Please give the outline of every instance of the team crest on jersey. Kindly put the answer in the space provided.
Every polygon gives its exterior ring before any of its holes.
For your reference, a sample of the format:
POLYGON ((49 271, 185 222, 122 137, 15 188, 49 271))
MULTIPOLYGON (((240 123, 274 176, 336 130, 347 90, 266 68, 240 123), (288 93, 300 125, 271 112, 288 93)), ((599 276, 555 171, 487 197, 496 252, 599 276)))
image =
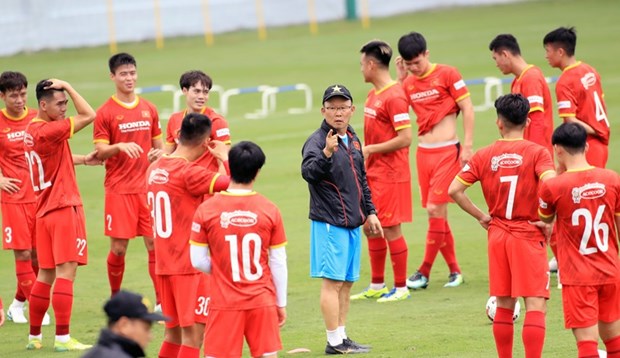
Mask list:
POLYGON ((157 168, 152 171, 149 175, 148 182, 150 184, 164 184, 168 182, 169 180, 169 173, 164 169, 157 168))
POLYGON ((591 87, 595 86, 596 82, 596 77, 594 73, 590 72, 586 74, 580 79, 581 83, 586 90, 590 88, 591 87))
POLYGON ((519 167, 523 162, 523 157, 515 153, 504 153, 500 155, 492 157, 491 162, 491 170, 496 171, 500 168, 512 168, 519 167))
POLYGON ((5 128, 1 131, 4 133, 7 133, 11 131, 11 128, 9 127, 5 128))
POLYGON ((375 107, 379 107, 381 106, 383 102, 380 100, 376 100, 373 106, 375 107))
POLYGON ((142 117, 145 118, 150 118, 150 112, 148 110, 144 110, 140 113, 142 113, 142 117))
POLYGON ((574 187, 571 192, 572 196, 572 199, 575 204, 579 204, 582 199, 594 199, 602 197, 606 194, 606 189, 603 183, 594 182, 596 183, 588 183, 580 187, 574 187))
POLYGON ((361 149, 360 143, 357 141, 353 141, 353 146, 356 150, 360 151, 361 149))
POLYGON ((240 227, 247 227, 254 226, 257 222, 257 214, 249 211, 237 210, 231 212, 222 212, 220 216, 220 224, 222 228, 226 229, 229 225, 240 227))
POLYGON ((29 147, 33 147, 34 145, 34 140, 32 136, 30 134, 26 133, 24 136, 24 144, 29 147))
POLYGON ((124 119, 124 115, 118 115, 114 118, 118 121, 122 121, 124 119))

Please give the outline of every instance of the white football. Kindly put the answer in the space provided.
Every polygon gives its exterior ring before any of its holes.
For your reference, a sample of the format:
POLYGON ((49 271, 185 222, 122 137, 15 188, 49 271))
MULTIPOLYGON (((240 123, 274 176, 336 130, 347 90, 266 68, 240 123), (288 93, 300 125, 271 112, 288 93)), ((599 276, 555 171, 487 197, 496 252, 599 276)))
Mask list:
MULTIPOLYGON (((496 313, 497 303, 496 297, 495 296, 491 296, 487 301, 486 306, 486 313, 488 318, 492 321, 493 321, 496 313)), ((520 314, 520 305, 519 300, 517 300, 515 306, 515 308, 513 314, 513 322, 517 320, 520 314)))

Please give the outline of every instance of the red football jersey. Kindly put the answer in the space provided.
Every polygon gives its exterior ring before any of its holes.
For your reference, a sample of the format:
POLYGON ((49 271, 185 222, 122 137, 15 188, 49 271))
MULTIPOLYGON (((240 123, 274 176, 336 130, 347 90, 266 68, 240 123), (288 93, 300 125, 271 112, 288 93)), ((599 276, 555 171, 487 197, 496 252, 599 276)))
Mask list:
POLYGON ((500 140, 476 152, 470 161, 455 178, 469 187, 477 181, 481 182, 482 191, 489 209, 489 213, 492 217, 491 225, 500 225, 522 239, 541 240, 542 232, 527 221, 539 221, 535 193, 541 177, 550 171, 554 171, 554 165, 550 155, 545 148, 532 142, 521 139, 517 140, 500 140))
POLYGON ((555 89, 560 117, 574 117, 592 127, 596 133, 596 137, 606 145, 609 141, 610 130, 601 82, 600 76, 595 69, 588 65, 579 61, 573 65, 566 67, 563 71, 559 78, 555 89))
POLYGON ((157 110, 154 105, 142 98, 137 97, 135 105, 129 107, 112 96, 97 111, 93 135, 95 143, 100 142, 111 144, 122 142, 134 142, 143 148, 143 152, 139 158, 133 159, 124 153, 120 153, 105 160, 106 173, 104 185, 107 191, 119 194, 146 193, 145 174, 149 164, 147 155, 152 146, 152 140, 162 136, 157 110))
POLYGON ((268 262, 268 249, 286 245, 286 237, 280 211, 272 202, 256 192, 241 194, 223 192, 215 194, 213 198, 201 204, 195 214, 190 239, 193 245, 208 245, 212 262, 211 307, 222 310, 243 310, 276 305, 275 291, 268 262))
POLYGON ((164 155, 150 166, 147 172, 147 198, 153 220, 156 258, 156 273, 160 275, 187 274, 196 272, 191 263, 189 253, 189 239, 193 215, 202 201, 203 195, 212 194, 216 180, 220 174, 208 170, 181 157, 164 155))
POLYGON ((17 184, 20 188, 17 193, 12 194, 0 189, 0 196, 3 203, 34 203, 36 199, 30 180, 30 173, 28 164, 24 152, 24 137, 26 128, 32 119, 36 117, 37 111, 33 109, 27 108, 20 118, 15 118, 10 116, 4 108, 0 112, 0 153, 0 169, 4 177, 19 179, 22 182, 17 184))
POLYGON ((72 154, 67 140, 72 137, 74 129, 73 118, 69 118, 62 120, 47 122, 41 119, 34 118, 26 129, 24 144, 25 157, 30 168, 30 178, 32 186, 37 197, 37 217, 42 217, 47 213, 56 209, 72 206, 81 206, 82 203, 76 180, 72 154))
POLYGON ((440 64, 432 64, 431 69, 425 74, 419 77, 410 74, 403 82, 403 87, 408 97, 411 106, 417 117, 418 131, 418 136, 423 135, 429 131, 449 114, 455 113, 459 112, 458 102, 470 95, 466 85, 460 74, 456 68, 440 64))
MULTIPOLYGON (((201 114, 207 115, 212 122, 211 136, 210 136, 211 140, 217 140, 229 144, 231 143, 230 130, 227 122, 224 117, 223 117, 208 107, 203 107, 201 114)), ((178 143, 179 133, 183 119, 188 112, 185 110, 172 114, 168 122, 166 132, 166 145, 174 145, 178 143)), ((213 171, 217 171, 219 167, 217 160, 208 150, 196 162, 208 169, 213 171)))
POLYGON ((553 148, 551 143, 551 139, 554 128, 552 103, 551 94, 544 75, 540 69, 533 65, 528 65, 519 76, 514 79, 511 86, 511 92, 522 94, 528 101, 530 105, 530 113, 538 111, 543 112, 544 120, 540 121, 531 120, 530 124, 525 129, 524 138, 546 147, 553 158, 553 148))
MULTIPOLYGON (((403 89, 397 82, 393 82, 379 91, 372 89, 368 94, 364 109, 364 141, 366 146, 385 142, 398 136, 397 131, 411 127, 408 101, 403 89)), ((409 146, 392 152, 371 154, 366 160, 367 176, 371 179, 386 182, 405 182, 410 180, 409 153, 409 146)))
POLYGON ((592 167, 584 170, 570 170, 542 184, 539 191, 539 214, 548 217, 556 215, 558 269, 561 273, 562 284, 573 285, 599 285, 620 281, 620 260, 618 256, 618 244, 615 216, 620 216, 620 175, 610 170, 592 167))

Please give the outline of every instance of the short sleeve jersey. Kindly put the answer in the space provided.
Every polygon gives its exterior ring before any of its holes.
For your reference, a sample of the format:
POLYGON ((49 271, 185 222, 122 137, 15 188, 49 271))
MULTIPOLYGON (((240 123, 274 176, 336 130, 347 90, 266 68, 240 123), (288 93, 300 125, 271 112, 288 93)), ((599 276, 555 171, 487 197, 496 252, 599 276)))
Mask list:
POLYGON ((161 275, 170 275, 195 273, 196 271, 191 264, 189 253, 189 239, 193 215, 202 201, 203 195, 212 194, 216 179, 220 174, 208 170, 181 157, 164 155, 150 166, 147 172, 148 202, 153 219, 156 261, 156 274, 161 275))
POLYGON ((122 142, 136 142, 144 151, 138 159, 132 159, 126 154, 122 152, 105 160, 106 173, 104 184, 106 191, 118 194, 146 193, 146 184, 145 174, 149 164, 147 155, 152 146, 152 139, 161 138, 161 131, 158 114, 155 106, 143 98, 137 97, 136 103, 132 106, 127 106, 113 96, 98 109, 94 125, 94 143, 114 144, 122 142))
POLYGON ((26 128, 32 119, 36 117, 37 111, 32 109, 26 108, 22 116, 18 118, 13 117, 9 115, 5 108, 0 111, 0 153, 0 168, 4 177, 13 178, 20 180, 18 193, 12 194, 1 189, 0 196, 3 203, 34 203, 36 199, 30 180, 30 172, 27 160, 24 154, 24 137, 26 128))
POLYGON ((41 217, 56 209, 73 206, 81 206, 82 203, 77 184, 72 154, 67 140, 72 137, 74 130, 73 118, 47 122, 37 118, 32 120, 26 130, 24 141, 24 148, 31 170, 30 175, 32 186, 37 197, 37 217, 41 217))
POLYGON ((620 216, 620 178, 617 173, 606 169, 592 167, 584 170, 568 171, 543 183, 540 188, 539 213, 544 217, 556 216, 558 263, 563 285, 599 285, 620 281, 620 260, 618 256, 618 243, 615 216, 620 216))
POLYGON ((540 240, 542 235, 539 229, 527 222, 530 221, 539 221, 535 194, 541 177, 554 170, 553 162, 550 155, 545 148, 532 142, 521 139, 522 140, 498 140, 493 144, 478 151, 455 178, 469 187, 477 181, 481 182, 482 191, 489 209, 489 213, 492 217, 491 225, 498 225, 508 230, 514 235, 520 238, 532 240, 540 240))
POLYGON ((610 130, 606 107, 600 77, 594 68, 580 61, 565 68, 560 76, 556 85, 556 90, 557 103, 560 117, 574 117, 587 124, 594 129, 596 137, 605 144, 609 143, 610 130))
POLYGON ((529 126, 525 127, 524 138, 534 142, 545 147, 553 157, 553 148, 551 143, 551 139, 554 128, 553 119, 553 112, 551 94, 544 75, 540 69, 533 65, 528 65, 519 76, 514 79, 511 86, 511 92, 521 94, 528 100, 530 107, 530 113, 540 111, 543 115, 543 120, 537 122, 531 121, 529 126))
MULTIPOLYGON (((230 130, 227 122, 224 117, 220 115, 208 107, 204 107, 201 113, 206 115, 212 121, 211 140, 216 140, 221 141, 227 144, 231 144, 230 130)), ((166 145, 174 145, 178 144, 178 139, 182 121, 187 113, 186 111, 180 111, 172 114, 168 122, 166 130, 166 145)), ((217 160, 210 152, 206 151, 197 161, 197 163, 212 171, 217 171, 219 166, 217 160)))
POLYGON ((200 205, 194 217, 190 239, 192 245, 208 245, 212 262, 211 308, 223 310, 243 310, 276 305, 275 291, 268 262, 268 253, 270 248, 276 248, 286 244, 286 238, 280 211, 273 203, 258 193, 235 194, 222 191, 200 205))
POLYGON ((425 134, 448 115, 460 112, 457 103, 470 95, 466 85, 461 75, 456 68, 440 64, 432 64, 431 69, 425 74, 419 77, 410 74, 403 82, 403 87, 407 95, 410 104, 417 117, 418 135, 420 136, 425 134))
MULTIPOLYGON (((364 109, 364 137, 365 145, 379 144, 395 138, 400 130, 411 127, 408 101, 402 87, 396 81, 377 91, 372 89, 368 94, 364 109)), ((405 182, 410 180, 409 153, 409 148, 405 147, 388 153, 375 153, 366 158, 367 177, 374 180, 386 182, 405 182)))

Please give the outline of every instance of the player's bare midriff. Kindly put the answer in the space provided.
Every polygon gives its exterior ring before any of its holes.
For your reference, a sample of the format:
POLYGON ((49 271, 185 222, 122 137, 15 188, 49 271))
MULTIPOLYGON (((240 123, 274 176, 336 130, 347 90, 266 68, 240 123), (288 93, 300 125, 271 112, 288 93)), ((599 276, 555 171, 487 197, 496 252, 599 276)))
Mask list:
POLYGON ((454 113, 445 117, 438 123, 428 132, 418 137, 418 143, 423 144, 438 144, 444 142, 452 142, 458 139, 456 127, 457 115, 458 114, 454 113))

